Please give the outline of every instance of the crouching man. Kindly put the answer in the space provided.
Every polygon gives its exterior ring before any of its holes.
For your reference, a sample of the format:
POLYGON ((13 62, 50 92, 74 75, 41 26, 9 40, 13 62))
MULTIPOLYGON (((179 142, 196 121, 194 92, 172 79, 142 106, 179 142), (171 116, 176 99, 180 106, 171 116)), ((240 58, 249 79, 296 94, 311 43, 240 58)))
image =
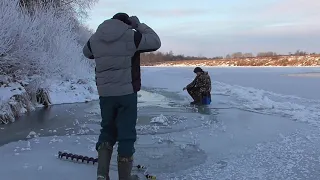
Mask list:
POLYGON ((137 93, 141 87, 140 62, 140 53, 154 51, 160 48, 161 42, 155 31, 145 24, 140 22, 136 16, 129 17, 126 13, 117 13, 113 18, 106 20, 100 25, 84 47, 83 52, 86 57, 90 59, 95 59, 96 65, 96 83, 99 95, 102 121, 100 133, 96 148, 98 152, 98 157, 97 180, 110 180, 109 173, 110 163, 115 143, 118 142, 118 157, 117 159, 119 180, 135 180, 139 177, 131 174, 133 163, 133 155, 135 152, 134 144, 137 137, 135 128, 137 117, 137 93))
POLYGON ((199 105, 203 104, 203 100, 204 98, 208 98, 211 102, 211 79, 208 73, 208 72, 203 71, 200 67, 196 67, 194 70, 194 72, 196 75, 195 79, 189 84, 185 87, 182 89, 187 91, 192 98, 193 98, 193 102, 189 103, 191 104, 195 104, 199 105))

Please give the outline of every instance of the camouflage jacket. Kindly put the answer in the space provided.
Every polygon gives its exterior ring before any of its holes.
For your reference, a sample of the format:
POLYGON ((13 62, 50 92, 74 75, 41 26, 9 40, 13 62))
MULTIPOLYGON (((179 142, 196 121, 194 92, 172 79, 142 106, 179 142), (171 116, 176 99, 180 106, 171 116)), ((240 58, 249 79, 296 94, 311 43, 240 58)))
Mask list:
POLYGON ((208 73, 209 72, 203 72, 203 73, 195 77, 195 78, 191 83, 186 86, 187 89, 191 88, 195 88, 199 89, 200 93, 207 93, 211 92, 211 79, 208 73))

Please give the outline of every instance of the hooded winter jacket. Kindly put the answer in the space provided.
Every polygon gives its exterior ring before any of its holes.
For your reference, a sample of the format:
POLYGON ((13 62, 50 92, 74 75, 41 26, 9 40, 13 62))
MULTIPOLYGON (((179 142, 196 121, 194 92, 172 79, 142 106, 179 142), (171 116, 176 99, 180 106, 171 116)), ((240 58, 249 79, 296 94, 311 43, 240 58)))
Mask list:
POLYGON ((197 75, 193 81, 189 84, 188 84, 186 88, 188 89, 193 88, 198 90, 200 94, 207 94, 211 92, 211 79, 209 74, 207 74, 209 73, 205 71, 198 75, 197 75))
POLYGON ((157 34, 150 27, 143 23, 142 23, 134 30, 128 25, 117 19, 110 19, 105 21, 98 27, 96 32, 91 37, 83 49, 83 54, 90 59, 95 59, 96 65, 96 82, 99 95, 104 97, 113 96, 119 96, 131 94, 140 90, 141 86, 140 67, 140 53, 145 52, 155 51, 161 47, 161 41, 157 34))

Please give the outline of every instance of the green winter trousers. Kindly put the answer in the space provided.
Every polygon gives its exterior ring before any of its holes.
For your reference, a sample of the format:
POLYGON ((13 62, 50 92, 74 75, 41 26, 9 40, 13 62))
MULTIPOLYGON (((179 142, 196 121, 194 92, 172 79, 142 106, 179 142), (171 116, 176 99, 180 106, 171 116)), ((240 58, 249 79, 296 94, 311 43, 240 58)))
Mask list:
POLYGON ((113 146, 118 140, 118 155, 121 157, 130 157, 134 154, 135 150, 134 145, 137 137, 136 130, 135 125, 136 127, 137 113, 137 93, 121 96, 103 97, 99 97, 100 101, 101 117, 102 117, 100 134, 98 141, 96 145, 96 150, 103 143, 108 143, 113 146))

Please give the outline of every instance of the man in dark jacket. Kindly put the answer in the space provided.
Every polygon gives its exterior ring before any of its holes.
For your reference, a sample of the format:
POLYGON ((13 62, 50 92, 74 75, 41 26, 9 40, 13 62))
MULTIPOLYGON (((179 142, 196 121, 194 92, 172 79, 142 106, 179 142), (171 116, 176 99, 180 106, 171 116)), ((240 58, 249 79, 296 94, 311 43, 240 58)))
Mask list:
POLYGON ((196 75, 195 79, 189 84, 185 87, 184 86, 183 90, 187 90, 189 94, 193 99, 194 101, 189 104, 202 104, 202 99, 205 97, 209 97, 211 101, 211 79, 208 73, 208 72, 203 71, 200 67, 196 67, 194 70, 194 72, 196 75))
POLYGON ((114 145, 118 140, 118 170, 119 180, 134 180, 139 178, 135 175, 131 175, 133 159, 133 155, 135 151, 134 144, 136 140, 136 129, 135 129, 137 117, 137 93, 141 87, 140 62, 140 53, 155 51, 160 48, 161 42, 159 37, 154 30, 145 24, 140 22, 136 16, 129 17, 126 13, 118 13, 111 18, 102 23, 91 37, 88 42, 83 48, 83 52, 86 57, 90 59, 95 59, 96 65, 96 82, 99 95, 102 120, 101 125, 102 129, 96 147, 98 154, 98 159, 97 180, 109 180, 109 167, 114 145))

